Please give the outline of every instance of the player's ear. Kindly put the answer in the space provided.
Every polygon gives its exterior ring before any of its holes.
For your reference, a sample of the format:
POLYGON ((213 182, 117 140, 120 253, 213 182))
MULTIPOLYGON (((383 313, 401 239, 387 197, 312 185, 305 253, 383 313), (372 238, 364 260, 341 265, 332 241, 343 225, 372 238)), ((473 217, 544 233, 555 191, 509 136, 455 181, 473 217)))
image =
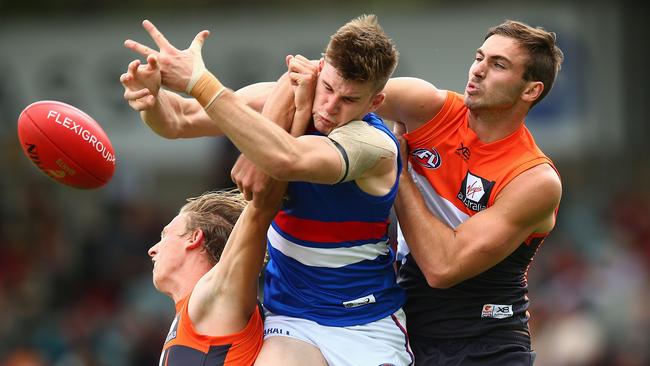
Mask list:
POLYGON ((194 249, 202 246, 205 239, 204 233, 201 229, 197 228, 198 229, 193 230, 188 239, 187 248, 190 249, 194 249))
POLYGON ((522 98, 526 101, 531 103, 538 99, 542 93, 544 89, 544 84, 540 81, 535 81, 531 82, 528 82, 526 86, 522 95, 522 98))
POLYGON ((370 108, 369 112, 373 112, 377 110, 383 103, 385 99, 385 93, 378 93, 372 97, 371 102, 370 108))

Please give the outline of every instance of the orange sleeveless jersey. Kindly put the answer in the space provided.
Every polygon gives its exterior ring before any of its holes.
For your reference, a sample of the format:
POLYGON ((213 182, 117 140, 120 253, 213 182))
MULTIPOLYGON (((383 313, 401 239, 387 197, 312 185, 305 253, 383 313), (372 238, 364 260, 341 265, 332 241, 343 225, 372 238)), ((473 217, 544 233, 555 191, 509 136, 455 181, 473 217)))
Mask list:
MULTIPOLYGON (((451 227, 456 227, 475 214, 491 206, 499 192, 514 178, 524 171, 540 164, 554 165, 537 146, 531 134, 523 124, 519 129, 503 139, 489 143, 482 143, 468 125, 468 111, 460 94, 448 92, 447 98, 440 112, 429 122, 405 135, 410 151, 411 173, 429 208, 436 216, 451 227)), ((400 269, 399 282, 407 291, 408 299, 405 308, 409 322, 409 334, 411 338, 422 337, 440 339, 473 337, 492 333, 499 330, 528 332, 528 307, 526 271, 538 248, 548 233, 531 234, 517 249, 501 262, 484 272, 447 289, 430 288, 413 258, 407 256, 400 269)), ((406 255, 407 251, 401 231, 398 239, 400 255, 406 255)))
POLYGON ((447 98, 440 112, 430 121, 419 128, 405 135, 411 151, 410 161, 414 170, 417 174, 420 188, 430 186, 434 191, 429 190, 427 196, 436 195, 432 203, 437 204, 437 212, 447 217, 446 221, 455 227, 470 216, 492 205, 496 196, 511 180, 524 171, 545 162, 555 168, 552 163, 537 146, 528 129, 523 125, 516 131, 503 139, 487 144, 480 141, 468 124, 468 110, 464 105, 463 96, 449 91, 447 98))
POLYGON ((176 316, 171 326, 163 347, 159 365, 167 366, 238 366, 253 365, 261 349, 263 340, 263 323, 259 307, 254 311, 245 328, 240 332, 225 336, 208 336, 199 334, 195 331, 188 314, 188 296, 176 304, 176 316))

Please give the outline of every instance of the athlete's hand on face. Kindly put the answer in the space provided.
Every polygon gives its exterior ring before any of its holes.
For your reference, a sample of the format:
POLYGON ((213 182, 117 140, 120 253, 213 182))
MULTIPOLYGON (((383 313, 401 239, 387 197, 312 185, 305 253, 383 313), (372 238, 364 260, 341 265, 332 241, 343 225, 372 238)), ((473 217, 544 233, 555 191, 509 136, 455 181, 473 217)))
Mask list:
POLYGON ((231 178, 247 201, 253 201, 254 206, 260 208, 265 207, 266 199, 269 193, 270 177, 258 168, 242 154, 236 162, 231 171, 231 178))
POLYGON ((155 26, 150 21, 146 20, 141 24, 152 38, 159 49, 158 51, 154 49, 129 39, 124 42, 124 46, 148 58, 151 55, 155 56, 160 69, 162 84, 174 91, 189 93, 196 82, 202 74, 206 71, 201 53, 201 49, 205 40, 209 35, 209 31, 203 30, 196 35, 189 48, 183 50, 179 50, 173 46, 155 26))
POLYGON ((155 105, 161 84, 161 75, 155 55, 150 55, 147 59, 147 64, 142 65, 140 60, 134 60, 128 65, 127 72, 121 75, 120 80, 125 89, 124 98, 135 111, 142 111, 150 109, 155 105))
POLYGON ((286 62, 288 69, 288 73, 291 83, 294 88, 295 101, 296 109, 312 109, 316 84, 318 77, 318 62, 311 61, 300 55, 293 56, 289 54, 286 58, 286 62))
POLYGON ((399 142, 400 148, 400 157, 402 161, 402 167, 403 165, 402 173, 407 174, 408 169, 406 169, 408 162, 409 151, 407 142, 403 135, 407 132, 404 124, 400 122, 395 122, 393 126, 393 133, 396 137, 399 142))

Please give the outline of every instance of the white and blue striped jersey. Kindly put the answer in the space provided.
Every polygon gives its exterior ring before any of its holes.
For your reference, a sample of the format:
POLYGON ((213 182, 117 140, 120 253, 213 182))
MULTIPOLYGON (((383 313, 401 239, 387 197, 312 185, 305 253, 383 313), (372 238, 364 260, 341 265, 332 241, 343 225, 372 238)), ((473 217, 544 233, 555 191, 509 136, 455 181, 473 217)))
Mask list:
MULTIPOLYGON (((327 326, 348 326, 364 324, 389 316, 399 309, 405 301, 405 294, 397 284, 393 263, 395 256, 389 244, 388 229, 390 211, 397 193, 397 178, 390 192, 383 196, 373 196, 361 190, 354 181, 330 185, 301 182, 290 182, 287 192, 289 198, 274 220, 268 232, 268 247, 270 258, 265 274, 264 306, 276 314, 308 319, 327 326)), ((378 117, 369 113, 363 120, 389 135, 397 145, 397 140, 378 117)), ((401 164, 398 156, 398 177, 401 164)))

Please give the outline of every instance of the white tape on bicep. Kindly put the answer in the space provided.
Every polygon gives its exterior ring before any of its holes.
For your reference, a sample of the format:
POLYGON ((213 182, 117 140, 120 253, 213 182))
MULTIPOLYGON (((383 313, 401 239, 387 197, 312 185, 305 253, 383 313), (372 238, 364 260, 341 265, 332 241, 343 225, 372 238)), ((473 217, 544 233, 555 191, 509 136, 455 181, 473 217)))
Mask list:
POLYGON ((384 133, 362 121, 353 121, 345 125, 332 131, 328 136, 335 144, 342 156, 342 164, 348 164, 342 167, 340 182, 355 180, 363 175, 368 169, 372 168, 383 158, 391 158, 396 156, 396 147, 392 140, 386 136, 384 133))

